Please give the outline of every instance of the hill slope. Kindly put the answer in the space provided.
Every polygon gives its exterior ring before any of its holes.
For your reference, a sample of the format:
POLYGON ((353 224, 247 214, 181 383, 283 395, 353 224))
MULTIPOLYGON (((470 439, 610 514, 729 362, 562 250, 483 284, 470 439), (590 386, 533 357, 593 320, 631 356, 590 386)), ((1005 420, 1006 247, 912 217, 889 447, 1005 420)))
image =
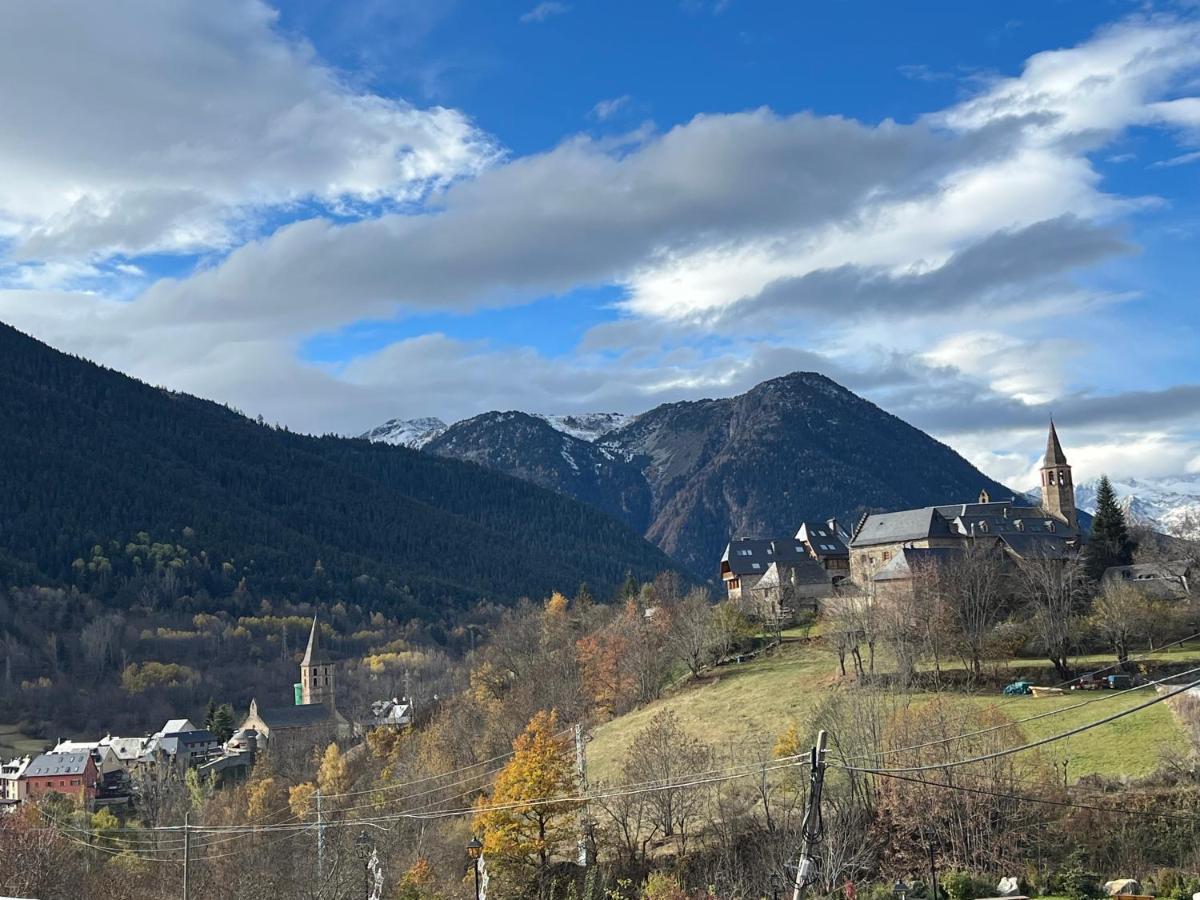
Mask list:
POLYGON ((185 533, 201 543, 217 578, 294 596, 373 595, 429 613, 442 604, 464 604, 483 596, 502 601, 574 586, 585 580, 603 591, 615 586, 629 568, 642 577, 672 566, 669 560, 625 526, 580 502, 480 467, 403 448, 333 437, 315 438, 262 426, 218 404, 164 391, 56 351, 0 323, 0 422, 4 423, 0 492, 0 558, 11 577, 29 571, 64 582, 80 575, 78 560, 123 547, 141 531, 155 540, 184 540, 185 533))
POLYGON ((761 384, 739 397, 664 404, 598 436, 593 442, 578 439, 556 422, 518 413, 489 413, 453 426, 425 446, 429 452, 473 461, 576 497, 620 518, 698 575, 711 575, 729 536, 784 536, 793 534, 801 521, 840 517, 849 528, 862 511, 974 500, 985 487, 994 498, 1014 493, 979 471, 950 448, 817 373, 796 373, 761 384))

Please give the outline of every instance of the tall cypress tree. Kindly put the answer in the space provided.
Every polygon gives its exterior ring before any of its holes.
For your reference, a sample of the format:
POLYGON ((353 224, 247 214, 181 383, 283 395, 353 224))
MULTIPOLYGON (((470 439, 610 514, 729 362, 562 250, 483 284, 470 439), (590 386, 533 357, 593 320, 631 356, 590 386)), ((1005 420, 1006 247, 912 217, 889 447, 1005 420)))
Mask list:
POLYGON ((1131 564, 1134 545, 1129 536, 1124 514, 1119 505, 1113 488, 1107 476, 1102 474, 1096 494, 1096 509, 1086 550, 1087 570, 1090 577, 1097 581, 1108 567, 1131 564))

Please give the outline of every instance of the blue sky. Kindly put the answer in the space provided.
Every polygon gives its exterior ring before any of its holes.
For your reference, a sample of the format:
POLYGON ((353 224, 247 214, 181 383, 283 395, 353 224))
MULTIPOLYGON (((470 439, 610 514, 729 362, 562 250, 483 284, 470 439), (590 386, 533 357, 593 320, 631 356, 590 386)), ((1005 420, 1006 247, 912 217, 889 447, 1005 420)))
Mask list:
POLYGON ((1195 4, 1106 2, 770 3, 741 0, 430 2, 425 0, 132 2, 115 12, 79 2, 0 9, 0 112, 10 124, 0 142, 0 320, 149 381, 205 395, 305 431, 358 433, 387 418, 435 415, 450 420, 495 408, 637 412, 661 402, 733 393, 794 369, 818 369, 949 442, 996 477, 1025 484, 1052 411, 1083 475, 1150 476, 1200 471, 1200 384, 1194 243, 1200 218, 1200 25, 1195 4))

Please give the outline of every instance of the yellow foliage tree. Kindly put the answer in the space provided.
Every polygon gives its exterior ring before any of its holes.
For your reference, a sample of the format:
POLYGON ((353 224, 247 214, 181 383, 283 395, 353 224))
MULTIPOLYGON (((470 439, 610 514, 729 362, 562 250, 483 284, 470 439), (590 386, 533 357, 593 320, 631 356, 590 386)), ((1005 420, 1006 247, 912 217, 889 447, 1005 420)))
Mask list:
POLYGON ((288 798, 289 806, 294 816, 298 818, 306 818, 311 812, 313 808, 313 799, 317 788, 311 781, 290 787, 288 798))
POLYGON ((350 782, 348 766, 344 757, 336 743, 330 743, 325 750, 317 774, 317 783, 323 795, 331 796, 346 793, 350 787, 350 782))
POLYGON ((501 868, 509 866, 535 869, 543 892, 545 875, 550 858, 574 836, 574 814, 582 805, 581 800, 547 803, 537 801, 578 796, 578 788, 573 751, 569 739, 557 736, 559 730, 556 712, 541 711, 533 717, 522 734, 513 743, 514 755, 498 776, 491 798, 480 801, 473 825, 482 838, 485 856, 501 868))

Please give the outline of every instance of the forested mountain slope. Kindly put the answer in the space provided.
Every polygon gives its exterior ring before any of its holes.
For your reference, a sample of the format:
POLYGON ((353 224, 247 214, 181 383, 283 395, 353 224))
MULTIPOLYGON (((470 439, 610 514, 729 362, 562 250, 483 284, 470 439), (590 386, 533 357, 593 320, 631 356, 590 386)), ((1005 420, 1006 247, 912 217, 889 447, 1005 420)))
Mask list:
POLYGON ((341 438, 303 436, 261 425, 221 405, 155 388, 118 373, 58 352, 0 323, 0 564, 7 578, 37 577, 78 583, 103 577, 117 556, 136 566, 148 562, 123 550, 132 542, 167 541, 202 547, 209 592, 217 596, 244 581, 248 590, 303 599, 331 599, 334 594, 385 600, 419 615, 482 598, 504 601, 588 582, 601 591, 615 586, 629 569, 642 578, 672 566, 666 557, 623 524, 575 500, 480 467, 403 448, 341 438))

